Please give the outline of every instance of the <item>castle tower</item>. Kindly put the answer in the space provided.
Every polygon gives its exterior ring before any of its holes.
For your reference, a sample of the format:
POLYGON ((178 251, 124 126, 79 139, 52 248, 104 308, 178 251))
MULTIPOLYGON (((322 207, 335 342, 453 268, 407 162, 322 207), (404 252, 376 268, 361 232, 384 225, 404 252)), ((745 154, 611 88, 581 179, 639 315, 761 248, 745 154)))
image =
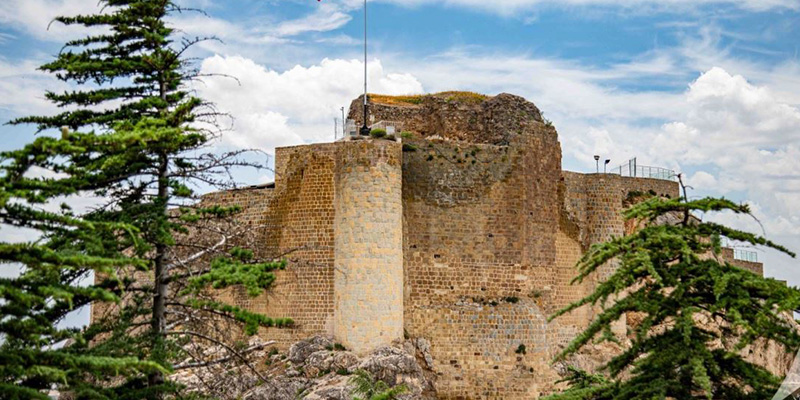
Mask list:
POLYGON ((337 148, 335 175, 334 261, 334 335, 337 341, 357 353, 364 353, 403 337, 404 290, 403 285, 402 166, 402 148, 399 143, 383 140, 363 140, 343 144, 337 148))

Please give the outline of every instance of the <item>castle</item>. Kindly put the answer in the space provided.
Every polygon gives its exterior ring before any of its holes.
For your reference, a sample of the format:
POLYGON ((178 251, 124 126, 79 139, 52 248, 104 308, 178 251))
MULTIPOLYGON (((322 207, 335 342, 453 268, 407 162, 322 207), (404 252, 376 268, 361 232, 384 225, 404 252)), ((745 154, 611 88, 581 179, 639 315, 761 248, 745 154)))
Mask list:
MULTIPOLYGON (((630 231, 620 213, 638 192, 674 198, 679 195, 678 183, 672 180, 562 171, 559 135, 534 104, 507 93, 492 97, 457 92, 403 97, 369 96, 370 124, 389 120, 409 133, 400 138, 349 138, 338 142, 281 148, 275 151, 275 184, 208 194, 204 202, 242 206, 241 223, 262 226, 256 251, 266 257, 284 256, 290 261, 268 294, 252 299, 234 289, 222 295, 230 302, 270 316, 294 318, 292 329, 264 329, 260 334, 285 346, 316 334, 331 335, 346 347, 360 354, 402 338, 426 338, 430 343, 438 397, 452 399, 484 398, 531 399, 550 392, 560 375, 551 361, 557 352, 588 325, 594 311, 589 306, 548 323, 547 316, 593 291, 595 281, 571 285, 576 263, 589 246, 630 231)), ((361 126, 363 97, 354 101, 349 116, 361 126)), ((736 264, 760 272, 761 264, 733 259, 732 250, 724 254, 736 264)))

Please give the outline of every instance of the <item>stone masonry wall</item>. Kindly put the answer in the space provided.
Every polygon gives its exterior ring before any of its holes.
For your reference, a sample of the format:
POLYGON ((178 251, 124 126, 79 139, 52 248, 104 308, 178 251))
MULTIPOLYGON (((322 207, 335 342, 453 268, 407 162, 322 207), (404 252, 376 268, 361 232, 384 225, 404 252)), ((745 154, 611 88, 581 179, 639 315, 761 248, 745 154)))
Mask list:
POLYGON ((753 262, 742 260, 735 259, 734 254, 734 248, 723 248, 721 254, 722 258, 726 261, 736 266, 750 271, 759 275, 763 276, 763 263, 757 262, 753 262))
MULTIPOLYGON (((323 280, 305 270, 276 288, 281 298, 294 299, 289 304, 303 308, 295 299, 308 286, 321 311, 309 312, 295 336, 317 331, 332 333, 348 347, 361 351, 405 334, 430 340, 438 397, 444 399, 532 399, 551 392, 560 376, 550 363, 554 355, 590 322, 593 312, 588 306, 548 324, 547 316, 586 295, 594 288, 594 281, 571 286, 575 264, 590 245, 626 231, 620 214, 630 191, 677 195, 677 183, 606 175, 586 175, 561 171, 561 150, 555 130, 546 124, 533 104, 517 107, 520 98, 503 94, 482 104, 449 103, 440 97, 414 107, 370 105, 377 119, 399 120, 416 129, 415 139, 405 141, 417 150, 399 153, 398 143, 362 141, 279 149, 276 170, 278 177, 273 198, 268 215, 277 215, 278 226, 292 226, 267 235, 266 245, 286 251, 321 228, 333 233, 333 254, 310 250, 296 259, 314 259, 325 273, 323 280), (321 214, 333 217, 311 230, 290 222, 313 220, 321 214), (398 180, 392 157, 402 157, 402 184, 398 180), (332 327, 315 325, 311 318, 332 318, 332 327), (334 197, 316 195, 331 187, 334 197), (401 221, 401 237, 392 229, 401 221), (389 243, 402 239, 400 250, 389 243), (330 278, 327 261, 334 262, 330 278)), ((286 311, 289 317, 304 314, 273 300, 260 309, 286 311)))
POLYGON ((554 130, 538 122, 523 134, 512 136, 509 145, 479 144, 438 140, 416 140, 411 142, 418 150, 404 153, 403 188, 406 291, 405 326, 408 336, 430 339, 439 397, 444 399, 469 398, 535 398, 559 378, 548 365, 556 348, 553 344, 559 330, 551 329, 545 319, 552 310, 548 297, 553 285, 559 215, 558 182, 560 175, 560 147, 554 130))
MULTIPOLYGON (((601 174, 587 175, 561 171, 561 150, 556 131, 533 104, 513 95, 482 97, 480 101, 456 101, 447 95, 426 96, 414 105, 370 104, 376 119, 402 121, 415 137, 403 144, 382 140, 356 140, 276 149, 275 188, 267 186, 210 194, 204 202, 243 206, 239 221, 258 230, 257 256, 288 259, 288 269, 279 272, 270 292, 251 299, 241 290, 232 289, 220 294, 221 298, 271 317, 292 317, 297 325, 290 329, 262 329, 260 336, 278 341, 281 347, 318 334, 334 335, 344 346, 362 353, 405 336, 429 339, 439 399, 533 399, 552 392, 560 375, 551 362, 555 354, 589 324, 594 311, 587 306, 552 322, 546 321, 555 311, 585 296, 596 286, 594 280, 571 286, 576 262, 591 245, 628 231, 620 213, 631 191, 677 197, 679 188, 675 182, 601 174)), ((360 108, 354 105, 350 116, 358 119, 360 108)))
POLYGON ((318 334, 331 334, 333 329, 334 305, 333 299, 334 289, 334 175, 336 144, 319 144, 315 145, 280 148, 276 150, 276 181, 273 188, 257 188, 215 193, 205 196, 204 201, 243 206, 243 212, 236 217, 244 224, 251 224, 258 227, 258 246, 254 249, 257 256, 268 258, 285 258, 289 262, 286 270, 276 272, 277 279, 268 292, 256 298, 250 298, 240 289, 230 289, 221 294, 221 299, 271 317, 289 317, 295 320, 294 328, 276 328, 262 329, 260 336, 277 341, 284 348, 297 341, 318 334))
MULTIPOLYGON (((237 222, 254 230, 257 256, 269 259, 282 258, 289 262, 267 294, 252 299, 238 287, 219 292, 220 299, 269 316, 294 318, 296 325, 288 329, 262 329, 258 334, 285 349, 292 343, 320 334, 331 335, 354 352, 363 353, 405 337, 428 339, 437 395, 440 399, 534 399, 553 392, 561 372, 550 363, 555 355, 590 323, 597 310, 586 306, 548 323, 547 316, 590 293, 616 266, 611 262, 596 276, 574 285, 577 261, 592 245, 630 232, 636 227, 623 221, 622 211, 639 193, 675 198, 679 195, 677 182, 603 174, 584 174, 561 171, 561 149, 557 133, 535 105, 518 96, 503 94, 492 97, 460 92, 398 98, 377 95, 369 107, 374 120, 397 121, 414 134, 402 144, 393 141, 366 139, 276 149, 275 184, 207 194, 203 203, 242 206, 237 222)), ((723 249, 723 259, 755 273, 763 273, 763 264, 733 259, 733 249, 723 249)), ((752 357, 766 363, 782 354, 772 347, 752 357)), ((352 104, 349 117, 362 124, 361 98, 352 104)), ((92 318, 114 312, 106 305, 95 305, 92 318)), ((615 332, 625 335, 626 321, 619 321, 615 332)), ((785 373, 782 364, 772 369, 785 373)))
POLYGON ((362 140, 339 146, 335 171, 336 183, 335 216, 335 305, 334 336, 350 350, 363 354, 403 337, 403 276, 402 183, 402 147, 399 143, 381 140, 362 140))
POLYGON ((260 333, 265 339, 277 340, 282 347, 317 334, 335 335, 351 349, 370 349, 403 337, 403 294, 401 172, 401 145, 395 142, 367 140, 280 148, 276 150, 276 181, 273 187, 260 187, 208 194, 203 201, 225 205, 239 204, 244 211, 236 217, 241 223, 258 227, 260 245, 255 249, 258 256, 269 258, 286 258, 289 262, 286 270, 277 272, 277 279, 268 293, 251 299, 241 289, 231 289, 219 294, 222 300, 269 316, 294 318, 296 325, 291 329, 264 328, 260 333))
MULTIPOLYGON (((624 177, 612 174, 582 174, 564 171, 562 177, 564 195, 563 220, 569 225, 576 226, 572 239, 582 246, 582 253, 588 250, 592 245, 605 242, 613 237, 620 237, 628 233, 622 213, 632 195, 638 193, 653 193, 658 196, 675 198, 680 194, 677 182, 657 179, 624 177)), ((592 292, 598 283, 608 278, 616 270, 616 263, 612 261, 599 269, 597 274, 584 281, 581 291, 586 294, 592 292)), ((591 320, 598 309, 585 306, 572 318, 580 318, 573 322, 582 329, 591 320)), ((613 331, 621 337, 625 336, 627 329, 625 319, 616 322, 613 331)), ((563 281, 557 286, 562 290, 569 291, 577 290, 563 281)), ((566 267, 571 264, 573 275, 575 264, 581 256, 567 262, 566 267)), ((561 306, 567 305, 559 302, 561 306)))

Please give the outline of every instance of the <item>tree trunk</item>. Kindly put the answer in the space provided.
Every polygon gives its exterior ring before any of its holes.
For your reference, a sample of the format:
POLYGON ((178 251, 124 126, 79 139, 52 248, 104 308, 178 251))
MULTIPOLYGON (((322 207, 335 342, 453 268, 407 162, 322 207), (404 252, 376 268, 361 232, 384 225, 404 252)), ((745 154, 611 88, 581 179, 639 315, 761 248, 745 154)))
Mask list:
MULTIPOLYGON (((163 240, 162 234, 160 231, 156 240, 154 266, 154 293, 152 313, 153 351, 158 352, 157 357, 162 357, 166 348, 165 343, 167 331, 166 305, 168 296, 169 280, 169 264, 166 259, 167 245, 163 240)), ((169 183, 167 174, 169 162, 167 154, 163 153, 159 156, 157 197, 164 219, 160 224, 165 224, 168 210, 169 183)), ((163 384, 165 380, 162 373, 157 372, 148 376, 148 382, 150 386, 163 384)), ((160 98, 166 102, 166 85, 162 74, 159 85, 160 98)), ((162 118, 166 113, 167 109, 161 109, 162 118)), ((154 229, 169 229, 164 226, 159 226, 154 229)), ((157 399, 164 398, 160 393, 156 395, 157 399)), ((163 363, 167 360, 155 360, 163 363)))
MULTIPOLYGON (((165 339, 167 331, 166 304, 168 295, 169 271, 169 265, 166 261, 166 256, 167 246, 161 239, 157 239, 154 263, 154 295, 152 313, 152 327, 154 338, 153 349, 160 352, 165 350, 163 343, 165 339)), ((168 183, 167 174, 167 169, 168 165, 166 155, 162 155, 160 160, 158 186, 158 201, 163 203, 163 213, 166 214, 167 210, 168 183)), ((150 387, 164 383, 164 378, 162 373, 154 373, 149 378, 150 387)))

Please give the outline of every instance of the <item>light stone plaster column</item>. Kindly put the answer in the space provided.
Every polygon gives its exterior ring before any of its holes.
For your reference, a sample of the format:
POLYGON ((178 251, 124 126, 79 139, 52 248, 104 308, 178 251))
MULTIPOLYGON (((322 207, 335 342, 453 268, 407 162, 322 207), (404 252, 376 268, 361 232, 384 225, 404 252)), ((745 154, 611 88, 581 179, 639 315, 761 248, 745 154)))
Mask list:
POLYGON ((365 140, 342 143, 337 154, 335 204, 335 253, 334 292, 335 300, 334 337, 347 348, 359 354, 363 354, 403 337, 404 292, 402 234, 402 149, 400 144, 383 140, 365 140))

